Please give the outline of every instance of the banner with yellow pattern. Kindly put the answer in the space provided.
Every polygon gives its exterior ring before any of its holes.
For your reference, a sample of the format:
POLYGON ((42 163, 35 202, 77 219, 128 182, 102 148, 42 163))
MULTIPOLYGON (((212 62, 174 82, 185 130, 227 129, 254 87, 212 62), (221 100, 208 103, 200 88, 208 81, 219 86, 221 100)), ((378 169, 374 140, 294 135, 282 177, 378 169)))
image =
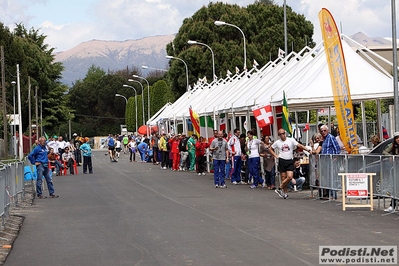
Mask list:
POLYGON ((334 98, 334 104, 336 111, 337 120, 341 139, 348 153, 357 153, 358 148, 356 130, 352 104, 349 85, 344 55, 340 37, 336 24, 331 14, 327 9, 323 8, 319 13, 319 19, 323 38, 326 57, 329 68, 332 90, 334 98))

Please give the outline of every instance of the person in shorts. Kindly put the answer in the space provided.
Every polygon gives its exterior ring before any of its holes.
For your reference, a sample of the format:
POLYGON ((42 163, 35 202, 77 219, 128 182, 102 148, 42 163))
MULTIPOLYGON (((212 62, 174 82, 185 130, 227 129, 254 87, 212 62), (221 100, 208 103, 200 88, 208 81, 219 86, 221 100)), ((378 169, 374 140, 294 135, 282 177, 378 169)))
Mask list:
POLYGON ((115 162, 114 154, 115 146, 115 140, 111 134, 110 134, 107 141, 109 156, 110 156, 110 160, 111 162, 115 162))
POLYGON ((296 148, 300 148, 306 151, 311 152, 311 150, 299 143, 293 138, 287 138, 286 132, 283 128, 279 128, 278 133, 279 139, 273 143, 269 150, 272 155, 278 160, 278 171, 280 172, 281 180, 280 186, 274 191, 282 198, 287 199, 288 185, 292 179, 294 170, 295 169, 293 157, 294 155, 294 151, 296 148), (279 151, 277 156, 276 151, 279 151))

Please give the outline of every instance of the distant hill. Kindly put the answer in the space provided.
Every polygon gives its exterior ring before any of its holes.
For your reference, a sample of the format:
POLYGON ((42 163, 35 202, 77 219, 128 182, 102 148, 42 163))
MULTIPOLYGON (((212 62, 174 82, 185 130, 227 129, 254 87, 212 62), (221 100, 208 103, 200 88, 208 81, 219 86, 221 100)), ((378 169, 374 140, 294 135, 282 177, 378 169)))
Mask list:
POLYGON ((359 32, 350 36, 349 37, 366 47, 377 46, 392 46, 392 42, 381 37, 369 37, 363 33, 361 32, 359 32))
POLYGON ((175 35, 165 35, 161 36, 153 36, 137 40, 115 41, 108 41, 94 40, 82 43, 69 50, 55 54, 55 62, 62 62, 65 68, 61 82, 71 86, 76 80, 84 78, 90 66, 95 65, 105 70, 118 70, 135 66, 141 68, 142 65, 163 69, 167 67, 166 52, 166 45, 174 39, 175 35))

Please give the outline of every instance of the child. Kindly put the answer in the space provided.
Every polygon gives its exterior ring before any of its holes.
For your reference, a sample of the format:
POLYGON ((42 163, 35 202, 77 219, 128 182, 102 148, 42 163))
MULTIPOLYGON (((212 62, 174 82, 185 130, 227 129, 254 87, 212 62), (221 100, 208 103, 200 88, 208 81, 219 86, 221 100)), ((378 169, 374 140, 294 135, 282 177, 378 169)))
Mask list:
POLYGON ((92 157, 91 159, 92 153, 91 148, 88 142, 90 138, 86 137, 85 137, 82 144, 79 149, 83 152, 83 173, 86 174, 87 174, 87 168, 89 169, 89 173, 91 174, 93 173, 92 164, 92 157))

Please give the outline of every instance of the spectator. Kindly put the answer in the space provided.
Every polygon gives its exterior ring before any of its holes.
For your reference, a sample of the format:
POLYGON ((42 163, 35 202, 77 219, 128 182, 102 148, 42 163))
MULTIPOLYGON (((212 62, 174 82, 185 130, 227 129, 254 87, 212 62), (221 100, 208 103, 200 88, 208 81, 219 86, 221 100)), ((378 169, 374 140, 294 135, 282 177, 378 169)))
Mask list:
POLYGON ((80 149, 83 153, 83 173, 86 174, 87 174, 87 167, 88 169, 90 174, 93 174, 92 161, 92 153, 91 148, 89 144, 89 138, 87 137, 85 137, 83 143, 80 147, 80 149))
POLYGON ((188 140, 187 144, 189 157, 189 171, 193 171, 195 170, 196 158, 196 144, 198 140, 198 139, 197 135, 193 134, 188 140))
POLYGON ((274 190, 275 188, 275 160, 273 156, 270 152, 269 149, 270 149, 272 144, 269 136, 264 136, 262 139, 263 143, 260 147, 260 154, 263 158, 263 163, 265 174, 265 179, 266 185, 268 190, 274 190))
POLYGON ((147 162, 146 161, 146 154, 149 147, 147 143, 144 140, 140 142, 138 146, 137 144, 137 148, 139 152, 142 164, 143 163, 147 162))
POLYGON ((134 138, 130 138, 129 142, 127 146, 129 150, 130 154, 130 162, 132 162, 132 158, 135 163, 136 159, 137 145, 134 138))
POLYGON ((70 174, 73 175, 74 175, 74 167, 73 167, 75 160, 73 153, 70 151, 68 147, 66 147, 62 156, 62 160, 65 165, 70 169, 70 174))
POLYGON ((223 138, 223 132, 219 130, 217 139, 214 139, 211 144, 209 149, 212 151, 213 155, 214 180, 214 184, 216 188, 220 187, 221 188, 228 188, 225 184, 225 165, 228 160, 229 154, 227 141, 223 138))
POLYGON ((251 130, 248 133, 249 140, 248 138, 246 146, 248 155, 249 179, 253 178, 253 184, 249 188, 254 189, 258 187, 258 184, 262 184, 262 187, 264 187, 264 182, 263 178, 261 178, 259 174, 260 158, 259 150, 261 145, 261 140, 257 139, 254 138, 254 134, 251 130))
POLYGON ((188 138, 187 138, 185 133, 183 133, 180 137, 179 144, 178 149, 179 147, 180 157, 180 166, 178 170, 181 171, 186 171, 187 161, 186 163, 188 156, 188 145, 187 147, 188 138))
POLYGON ((37 197, 40 199, 47 198, 42 195, 42 176, 44 176, 46 180, 47 185, 50 197, 53 198, 57 198, 60 196, 55 194, 55 192, 51 176, 50 175, 50 171, 48 167, 48 156, 46 146, 46 141, 45 137, 39 137, 39 144, 28 156, 29 161, 32 165, 36 165, 37 176, 38 176, 36 183, 36 189, 37 197))
POLYGON ((161 152, 161 169, 167 169, 168 154, 167 147, 167 140, 166 133, 163 133, 159 141, 159 144, 158 144, 160 152, 161 152))
POLYGON ((59 160, 59 156, 56 154, 55 153, 53 148, 50 148, 48 155, 48 159, 50 163, 50 166, 54 166, 55 168, 54 174, 58 176, 60 173, 60 169, 62 169, 64 168, 60 162, 59 160))
POLYGON ((158 158, 159 146, 159 135, 156 133, 155 132, 152 136, 151 141, 151 145, 153 153, 153 158, 154 164, 159 164, 158 158))
POLYGON ((231 178, 231 183, 235 185, 240 184, 241 184, 241 166, 242 162, 241 157, 242 153, 241 152, 241 145, 239 137, 240 135, 240 131, 237 127, 233 132, 234 133, 232 137, 230 139, 228 143, 229 145, 229 151, 233 159, 233 170, 231 178))
POLYGON ((175 135, 174 138, 171 139, 169 143, 171 144, 171 151, 173 163, 172 164, 172 170, 175 171, 179 170, 180 157, 179 146, 181 135, 182 134, 177 134, 179 135, 175 135))
MULTIPOLYGON (((321 134, 323 137, 323 141, 321 154, 326 155, 331 155, 340 154, 341 150, 341 149, 335 137, 329 133, 329 129, 327 126, 323 125, 322 127, 321 125, 321 134)), ((322 164, 326 166, 324 169, 326 170, 324 175, 326 178, 329 177, 334 179, 338 172, 338 164, 337 166, 338 161, 336 160, 332 161, 331 162, 329 157, 325 156, 320 158, 325 162, 320 164, 322 164), (333 176, 330 176, 330 172, 326 172, 331 170, 327 167, 329 164, 332 168, 333 172, 333 176)), ((337 194, 335 190, 331 190, 329 194, 330 194, 330 200, 336 200, 337 198, 337 194)), ((326 190, 327 194, 330 190, 326 190)), ((323 195, 324 198, 327 195, 323 195)))
POLYGON ((300 191, 302 190, 302 187, 306 180, 306 178, 305 178, 307 174, 305 170, 306 169, 303 169, 300 163, 300 158, 294 158, 294 164, 295 168, 294 170, 293 177, 291 180, 291 181, 288 186, 289 188, 289 190, 300 191))
POLYGON ((381 143, 380 139, 378 135, 375 135, 370 138, 370 142, 373 144, 373 148, 375 147, 381 143))
POLYGON ((206 138, 205 140, 201 135, 195 145, 196 149, 196 157, 197 171, 198 175, 205 175, 206 157, 205 158, 206 149, 209 148, 209 143, 206 142, 206 138))

